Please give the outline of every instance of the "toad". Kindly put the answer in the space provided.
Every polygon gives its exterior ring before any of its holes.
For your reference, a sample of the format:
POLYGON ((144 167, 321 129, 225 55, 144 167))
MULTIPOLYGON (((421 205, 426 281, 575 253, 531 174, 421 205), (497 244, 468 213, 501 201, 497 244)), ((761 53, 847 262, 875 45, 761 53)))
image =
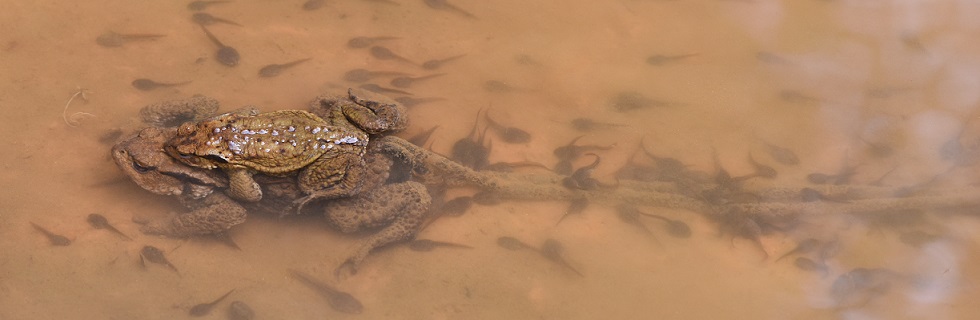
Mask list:
POLYGON ((369 140, 369 135, 404 129, 407 125, 403 107, 396 103, 361 98, 362 93, 351 90, 347 97, 321 96, 316 98, 311 108, 318 114, 300 110, 284 110, 258 114, 247 112, 231 112, 197 123, 188 122, 180 126, 175 137, 166 143, 165 150, 175 159, 190 166, 207 169, 220 168, 229 176, 228 194, 233 198, 249 202, 256 202, 262 199, 262 190, 252 177, 256 173, 279 175, 298 174, 298 185, 307 197, 298 200, 301 206, 314 198, 335 199, 359 193, 362 189, 362 181, 367 169, 363 159, 369 140))
MULTIPOLYGON (((221 192, 230 188, 227 178, 219 171, 189 166, 170 157, 164 150, 164 145, 176 136, 178 129, 173 127, 149 127, 117 144, 113 149, 113 158, 124 173, 141 187, 156 194, 177 196, 191 211, 144 224, 142 232, 178 237, 197 235, 218 234, 244 221, 246 210, 276 213, 290 212, 296 200, 303 197, 304 193, 299 186, 297 175, 277 177, 262 174, 255 176, 255 181, 266 192, 259 202, 238 202, 221 192)), ((392 243, 412 239, 421 228, 431 200, 423 185, 413 181, 389 181, 389 171, 395 160, 413 161, 410 167, 422 160, 410 150, 399 147, 408 143, 396 137, 382 137, 371 141, 362 159, 364 173, 358 183, 362 192, 352 197, 316 204, 311 211, 322 212, 330 225, 343 232, 350 232, 381 228, 378 232, 367 238, 342 264, 355 270, 373 249, 392 243)), ((371 122, 369 116, 357 115, 349 110, 357 107, 372 104, 355 96, 349 101, 340 101, 334 96, 325 95, 316 98, 311 108, 319 118, 334 124, 347 125, 360 122, 370 132, 382 132, 393 127, 371 122)), ((170 108, 143 108, 144 113, 159 109, 166 111, 169 116, 183 118, 196 118, 203 109, 196 104, 216 102, 212 100, 197 98, 166 103, 170 108), (178 112, 182 107, 186 112, 178 112)), ((395 124, 404 123, 401 117, 395 124)))
POLYGON ((218 189, 227 188, 227 180, 217 172, 188 167, 163 153, 162 145, 176 134, 176 128, 156 127, 148 127, 116 144, 112 150, 112 157, 123 173, 142 188, 156 194, 176 197, 191 211, 174 215, 166 219, 155 221, 148 221, 140 228, 143 233, 181 237, 185 236, 221 233, 245 221, 246 209, 221 192, 212 192, 218 189))

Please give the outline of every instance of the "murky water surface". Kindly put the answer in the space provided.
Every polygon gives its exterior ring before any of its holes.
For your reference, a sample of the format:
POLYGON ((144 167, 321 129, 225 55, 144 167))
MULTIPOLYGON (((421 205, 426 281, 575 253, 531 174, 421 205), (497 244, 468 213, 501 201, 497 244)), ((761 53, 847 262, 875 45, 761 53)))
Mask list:
MULTIPOLYGON (((173 319, 234 289, 210 316, 223 319, 232 301, 246 302, 259 319, 315 319, 338 316, 326 300, 288 271, 297 269, 354 296, 363 304, 362 318, 449 319, 721 319, 962 319, 978 317, 978 159, 980 152, 980 46, 976 46, 980 5, 972 1, 745 0, 488 1, 440 0, 332 1, 304 5, 303 1, 233 1, 191 11, 185 2, 107 1, 5 1, 0 16, 0 136, 3 190, 0 195, 0 319, 173 319), (478 111, 484 108, 495 121, 529 131, 531 142, 510 144, 491 132, 491 162, 537 162, 553 167, 558 161, 552 151, 580 135, 579 144, 613 147, 594 151, 602 160, 591 175, 611 193, 623 192, 637 176, 617 174, 642 143, 654 155, 679 159, 685 172, 696 171, 729 187, 700 190, 691 197, 717 206, 710 210, 668 209, 638 197, 639 210, 689 225, 690 237, 672 237, 665 220, 641 215, 623 218, 614 201, 592 203, 579 214, 564 217, 567 201, 504 201, 495 205, 476 205, 461 216, 438 219, 418 237, 471 246, 415 252, 402 245, 375 253, 356 276, 336 280, 331 273, 367 234, 343 235, 313 217, 280 219, 259 213, 231 231, 240 251, 208 239, 173 239, 142 235, 133 217, 160 217, 183 210, 174 199, 152 195, 125 178, 108 157, 112 129, 135 130, 139 108, 150 103, 201 94, 219 99, 225 110, 252 104, 264 110, 302 109, 314 96, 368 83, 394 88, 390 74, 355 83, 344 78, 353 69, 396 72, 417 76, 445 73, 401 88, 417 98, 440 98, 410 107, 412 125, 405 138, 436 125, 431 149, 442 154, 471 130, 478 111), (538 247, 551 238, 561 242, 566 266, 528 250, 509 250, 496 244, 505 235, 538 247), (219 48, 192 19, 201 11, 232 22, 207 26, 217 40, 241 54, 236 66, 226 66, 215 56, 219 48), (146 245, 158 247, 174 267, 139 261, 146 245), (133 240, 91 226, 85 219, 97 212, 133 240), (260 77, 260 68, 308 58, 272 77, 260 77), (757 171, 752 161, 776 169, 776 178, 737 178, 757 171), (132 83, 138 79, 184 84, 140 90, 132 83), (584 132, 571 125, 580 118, 611 125, 584 132), (70 240, 68 246, 56 246, 31 223, 70 240), (381 37, 366 47, 347 44, 354 37, 381 37), (433 71, 422 67, 427 60, 452 58, 433 71), (716 178, 723 167, 736 181, 716 178)), ((593 163, 593 155, 573 160, 574 169, 593 163)), ((519 169, 516 174, 542 174, 534 167, 519 169)), ((474 189, 451 190, 452 195, 467 195, 474 189)), ((654 163, 640 153, 633 162, 654 163)))

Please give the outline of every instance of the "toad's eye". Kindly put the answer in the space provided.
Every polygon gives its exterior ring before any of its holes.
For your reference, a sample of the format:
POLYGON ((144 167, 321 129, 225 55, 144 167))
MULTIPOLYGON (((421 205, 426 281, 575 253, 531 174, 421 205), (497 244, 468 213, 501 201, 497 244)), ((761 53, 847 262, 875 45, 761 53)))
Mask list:
POLYGON ((150 171, 154 169, 152 167, 144 166, 139 163, 133 160, 132 165, 133 169, 139 173, 145 173, 150 171))
POLYGON ((183 153, 179 153, 180 158, 185 159, 190 159, 194 156, 191 154, 183 153))

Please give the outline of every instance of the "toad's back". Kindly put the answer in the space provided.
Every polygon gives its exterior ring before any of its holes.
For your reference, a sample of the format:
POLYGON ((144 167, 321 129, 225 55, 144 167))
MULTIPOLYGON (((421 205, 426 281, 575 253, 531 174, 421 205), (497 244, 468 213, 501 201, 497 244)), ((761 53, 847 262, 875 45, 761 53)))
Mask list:
POLYGON ((331 151, 362 153, 368 141, 368 135, 362 131, 329 125, 324 120, 309 112, 297 110, 284 110, 255 115, 227 114, 195 124, 186 124, 180 128, 178 135, 170 144, 183 158, 200 157, 203 163, 212 163, 204 166, 220 167, 226 165, 238 165, 248 167, 264 173, 284 173, 302 168, 331 151))

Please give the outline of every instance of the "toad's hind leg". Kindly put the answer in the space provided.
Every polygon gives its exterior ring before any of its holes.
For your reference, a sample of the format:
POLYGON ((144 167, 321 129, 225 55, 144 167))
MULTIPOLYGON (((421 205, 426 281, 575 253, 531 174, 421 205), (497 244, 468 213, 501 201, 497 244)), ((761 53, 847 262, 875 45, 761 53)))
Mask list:
POLYGON ((344 265, 351 267, 355 272, 360 263, 376 248, 389 244, 414 238, 420 229, 431 202, 431 198, 422 184, 412 181, 381 186, 357 197, 341 199, 326 204, 324 208, 326 217, 329 223, 341 231, 347 233, 373 228, 384 227, 359 244, 353 254, 345 261, 344 265))
POLYGON ((298 199, 294 202, 297 206, 298 212, 302 212, 302 208, 312 200, 342 198, 359 193, 367 172, 363 158, 359 154, 352 152, 340 152, 336 154, 324 155, 300 172, 298 179, 298 186, 307 196, 298 199))
POLYGON ((148 222, 141 227, 142 232, 148 234, 161 235, 173 237, 184 237, 198 235, 218 234, 226 231, 236 225, 243 223, 246 219, 246 209, 230 198, 220 193, 214 193, 203 199, 181 201, 192 210, 189 212, 177 214, 169 218, 148 222))

